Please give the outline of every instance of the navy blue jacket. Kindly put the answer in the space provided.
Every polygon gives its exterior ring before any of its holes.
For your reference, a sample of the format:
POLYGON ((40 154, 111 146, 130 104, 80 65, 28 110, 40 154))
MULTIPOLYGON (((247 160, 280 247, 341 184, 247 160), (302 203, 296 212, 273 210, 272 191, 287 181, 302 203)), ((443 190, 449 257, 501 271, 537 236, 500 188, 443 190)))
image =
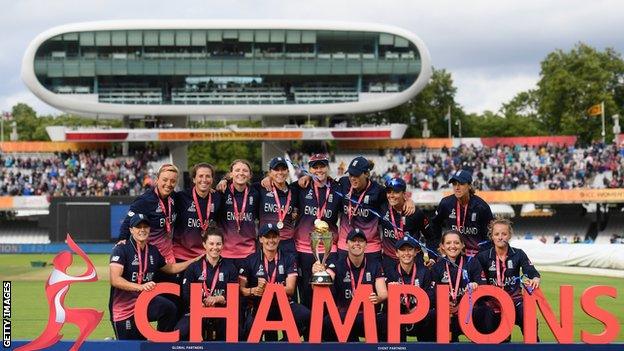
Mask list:
POLYGON ((211 288, 214 276, 218 267, 219 273, 214 290, 210 292, 210 296, 227 296, 227 283, 238 283, 238 271, 231 261, 220 259, 216 267, 214 267, 204 259, 192 263, 186 270, 182 284, 182 297, 184 301, 184 305, 187 310, 190 306, 190 291, 191 283, 201 283, 205 282, 207 290, 211 288), (206 271, 204 274, 204 262, 206 262, 206 271))
MULTIPOLYGON (((521 272, 531 279, 536 277, 540 277, 540 275, 523 250, 517 248, 509 247, 504 266, 499 263, 499 269, 502 271, 504 267, 503 289, 513 298, 517 299, 522 297, 522 291, 520 278, 521 272)), ((480 265, 486 277, 488 285, 498 285, 497 281, 496 262, 496 253, 494 247, 488 250, 480 252, 476 257, 477 261, 480 265)))
MULTIPOLYGON (((431 268, 431 287, 429 291, 431 306, 435 306, 436 302, 435 293, 436 285, 451 285, 454 289, 458 272, 458 266, 450 263, 444 259, 440 258, 431 268), (450 278, 446 271, 447 263, 449 268, 450 278)), ((456 298, 458 303, 463 295, 466 293, 468 283, 475 282, 479 285, 486 285, 486 282, 484 274, 476 259, 461 254, 454 262, 458 265, 460 262, 460 258, 463 258, 463 264, 462 271, 465 271, 460 278, 459 287, 456 298)), ((449 290, 449 300, 452 301, 451 293, 449 290)))
POLYGON ((172 233, 167 233, 165 221, 168 215, 170 218, 172 232, 177 215, 175 199, 171 196, 163 200, 166 214, 162 209, 159 203, 158 197, 152 187, 135 199, 131 205, 128 213, 121 225, 119 239, 126 240, 130 237, 129 225, 129 221, 132 216, 137 213, 143 214, 147 217, 150 226, 149 241, 150 244, 156 246, 168 263, 175 263, 173 252, 172 237, 172 233), (171 211, 169 214, 169 207, 168 203, 169 199, 171 203, 171 211))
POLYGON ((433 235, 430 244, 428 240, 427 246, 432 245, 436 248, 440 241, 443 229, 449 229, 458 230, 461 234, 466 246, 467 255, 472 256, 481 251, 491 248, 491 243, 488 238, 488 226, 493 217, 490 207, 484 200, 475 195, 470 195, 467 211, 460 205, 460 214, 456 214, 457 203, 457 199, 455 195, 449 195, 441 200, 436 211, 434 216, 431 220, 431 224, 433 235), (464 210, 467 216, 464 219, 464 210), (460 224, 458 229, 458 218, 460 224))

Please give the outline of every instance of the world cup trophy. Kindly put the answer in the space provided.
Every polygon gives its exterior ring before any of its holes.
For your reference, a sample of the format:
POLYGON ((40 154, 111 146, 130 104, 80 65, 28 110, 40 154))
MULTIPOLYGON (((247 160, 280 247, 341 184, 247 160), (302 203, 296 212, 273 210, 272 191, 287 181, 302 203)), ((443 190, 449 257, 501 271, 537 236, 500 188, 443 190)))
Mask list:
MULTIPOLYGON (((332 233, 330 232, 328 223, 322 220, 318 219, 314 221, 314 230, 310 233, 311 241, 311 249, 318 262, 325 266, 329 255, 330 255, 333 241, 332 233), (323 259, 320 260, 319 245, 322 241, 323 245, 323 259)), ((333 285, 333 281, 331 277, 325 270, 312 274, 310 284, 315 285, 324 286, 333 285)))

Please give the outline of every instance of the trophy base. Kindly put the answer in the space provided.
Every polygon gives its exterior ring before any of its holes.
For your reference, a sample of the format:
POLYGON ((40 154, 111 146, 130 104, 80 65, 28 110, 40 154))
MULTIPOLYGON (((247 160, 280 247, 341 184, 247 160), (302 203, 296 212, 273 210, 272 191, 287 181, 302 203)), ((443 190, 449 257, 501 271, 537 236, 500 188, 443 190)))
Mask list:
POLYGON ((313 274, 313 275, 310 281, 310 284, 316 286, 329 286, 333 285, 333 281, 330 275, 326 272, 318 272, 320 273, 313 274))

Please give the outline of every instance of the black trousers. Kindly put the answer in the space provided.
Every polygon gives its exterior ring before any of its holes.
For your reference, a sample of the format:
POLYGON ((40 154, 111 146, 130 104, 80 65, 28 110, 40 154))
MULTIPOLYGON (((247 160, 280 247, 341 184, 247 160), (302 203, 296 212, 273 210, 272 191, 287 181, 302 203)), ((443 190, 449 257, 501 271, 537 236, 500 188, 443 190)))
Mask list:
POLYGON ((401 325, 401 332, 400 337, 401 342, 407 342, 407 336, 412 336, 416 337, 419 342, 436 342, 436 319, 435 310, 430 310, 423 320, 413 324, 401 325))
MULTIPOLYGON (((524 335, 524 315, 523 304, 522 300, 518 300, 520 301, 515 301, 515 325, 519 326, 523 335, 524 335)), ((492 327, 494 328, 500 324, 501 320, 501 316, 500 312, 495 312, 493 315, 492 327)), ((540 339, 538 334, 537 340, 539 343, 540 339)), ((507 341, 511 341, 511 336, 510 336, 507 341)), ((540 324, 537 321, 535 322, 540 324)))
MULTIPOLYGON (((298 252, 298 259, 299 275, 297 280, 297 284, 299 296, 299 302, 304 306, 309 309, 311 309, 312 297, 312 292, 313 290, 310 282, 312 275, 312 266, 316 261, 316 257, 310 253, 298 252)), ((320 255, 321 259, 325 256, 321 253, 320 255)), ((331 255, 336 255, 336 253, 331 253, 331 255)))
MULTIPOLYGON (((362 311, 357 314, 347 341, 350 342, 355 342, 359 341, 359 337, 365 337, 364 320, 364 316, 362 311)), ((387 315, 384 313, 375 313, 378 342, 383 342, 387 341, 387 315)), ((326 315, 323 320, 323 330, 322 337, 323 341, 338 341, 338 338, 329 315, 326 315)), ((344 321, 346 315, 346 311, 340 311, 341 320, 344 321)))
MULTIPOLYGON (((226 320, 222 318, 204 318, 202 321, 202 341, 225 341, 226 335, 226 320)), ((185 315, 179 321, 176 326, 180 333, 180 341, 190 341, 190 315, 185 315)))
MULTIPOLYGON (((148 306, 148 319, 150 322, 157 321, 157 331, 168 332, 174 330, 177 322, 177 306, 171 301, 161 296, 156 296, 150 303, 148 306)), ((113 322, 113 327, 117 340, 144 340, 146 339, 138 330, 135 323, 134 317, 129 318, 121 321, 113 322)))
MULTIPOLYGON (((306 340, 308 339, 308 335, 311 313, 308 308, 300 304, 291 301, 290 306, 299 333, 306 340)), ((247 341, 252 326, 256 315, 256 307, 249 307, 246 312, 243 325, 243 332, 241 341, 247 341)), ((276 307, 272 307, 269 312, 267 319, 270 320, 278 320, 282 319, 279 311, 276 307)), ((277 331, 266 331, 263 333, 264 341, 277 341, 277 331)))

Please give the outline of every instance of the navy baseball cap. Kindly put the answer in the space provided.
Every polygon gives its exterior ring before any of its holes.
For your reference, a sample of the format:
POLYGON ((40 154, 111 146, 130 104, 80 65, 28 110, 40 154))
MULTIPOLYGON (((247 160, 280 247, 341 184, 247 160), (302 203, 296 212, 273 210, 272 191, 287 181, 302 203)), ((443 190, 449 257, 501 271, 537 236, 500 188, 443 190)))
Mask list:
POLYGON ((359 157, 354 158, 350 163, 347 170, 347 173, 352 176, 359 176, 363 173, 369 171, 369 163, 367 159, 361 156, 357 156, 359 157))
POLYGON ((274 233, 278 235, 279 235, 279 230, 276 225, 275 225, 271 223, 266 223, 268 224, 264 224, 260 229, 258 233, 259 236, 265 236, 269 234, 270 233, 274 233))
POLYGON ((134 213, 136 214, 133 214, 129 221, 129 226, 132 227, 137 227, 140 223, 144 222, 148 224, 149 226, 149 221, 147 217, 143 214, 139 213, 134 213))
POLYGON ((414 248, 418 248, 419 244, 414 238, 409 235, 404 235, 402 239, 396 241, 395 244, 395 248, 398 249, 403 246, 406 245, 410 246, 414 248))
POLYGON ((385 183, 385 187, 386 191, 390 191, 391 190, 397 192, 405 192, 406 190, 406 185, 405 181, 401 178, 396 177, 389 180, 385 183))
POLYGON ((449 179, 449 183, 451 183, 454 181, 456 181, 462 184, 471 184, 472 182, 472 173, 466 170, 459 170, 455 172, 454 172, 449 179))
POLYGON ((320 163, 325 165, 329 165, 329 160, 326 154, 319 153, 312 155, 309 160, 308 164, 311 168, 315 165, 320 163))
POLYGON ((283 157, 276 157, 272 159, 269 164, 269 169, 273 170, 274 169, 280 165, 283 165, 284 167, 288 167, 288 165, 286 161, 283 157))
POLYGON ((356 228, 354 229, 353 229, 348 233, 347 240, 352 240, 357 237, 361 237, 362 238, 366 241, 366 237, 364 233, 364 232, 357 228, 356 228))

